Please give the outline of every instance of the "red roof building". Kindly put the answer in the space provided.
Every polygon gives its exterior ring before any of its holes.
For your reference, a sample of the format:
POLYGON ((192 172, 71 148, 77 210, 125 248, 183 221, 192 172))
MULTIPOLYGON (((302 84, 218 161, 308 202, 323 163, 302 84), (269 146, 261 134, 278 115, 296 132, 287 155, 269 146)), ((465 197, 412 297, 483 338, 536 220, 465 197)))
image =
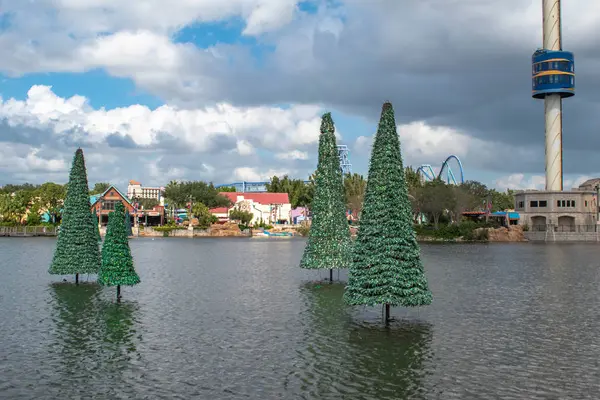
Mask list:
POLYGON ((219 193, 226 197, 232 202, 232 206, 228 208, 223 207, 211 209, 210 212, 219 218, 219 222, 225 222, 229 220, 229 211, 234 208, 238 208, 244 211, 251 212, 254 216, 252 223, 258 223, 262 220, 263 222, 271 224, 278 223, 290 223, 291 219, 291 206, 288 193, 248 193, 226 192, 219 193))

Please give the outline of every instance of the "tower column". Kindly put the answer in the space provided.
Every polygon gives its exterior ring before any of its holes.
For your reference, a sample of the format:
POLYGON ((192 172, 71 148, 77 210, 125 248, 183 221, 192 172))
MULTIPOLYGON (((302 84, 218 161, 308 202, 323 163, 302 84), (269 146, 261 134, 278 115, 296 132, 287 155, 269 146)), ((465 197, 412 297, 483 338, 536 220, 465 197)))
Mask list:
MULTIPOLYGON (((562 147, 562 98, 560 94, 548 94, 545 98, 545 160, 546 190, 551 191, 563 191, 563 170, 562 147)), ((561 25, 560 0, 543 0, 543 48, 547 50, 556 51, 562 50, 561 35, 561 25)))

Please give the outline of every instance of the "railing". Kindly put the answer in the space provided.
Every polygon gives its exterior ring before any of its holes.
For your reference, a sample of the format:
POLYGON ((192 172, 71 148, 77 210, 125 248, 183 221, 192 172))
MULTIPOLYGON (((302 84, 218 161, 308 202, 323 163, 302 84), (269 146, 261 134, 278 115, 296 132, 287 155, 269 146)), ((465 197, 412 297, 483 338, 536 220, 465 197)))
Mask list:
POLYGON ((564 232, 583 233, 588 232, 592 233, 597 231, 597 225, 592 225, 534 225, 531 227, 531 231, 538 232, 564 232))
POLYGON ((39 227, 41 226, 33 227, 26 226, 24 227, 0 227, 0 236, 11 237, 20 237, 43 236, 56 236, 58 232, 58 228, 54 227, 39 227))

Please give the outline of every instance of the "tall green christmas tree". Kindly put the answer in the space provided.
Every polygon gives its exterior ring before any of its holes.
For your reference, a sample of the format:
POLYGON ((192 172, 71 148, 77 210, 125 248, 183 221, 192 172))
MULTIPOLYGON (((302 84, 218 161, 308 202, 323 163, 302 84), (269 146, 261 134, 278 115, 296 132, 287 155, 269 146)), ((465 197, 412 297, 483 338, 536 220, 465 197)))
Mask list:
POLYGON ((346 302, 351 305, 369 305, 386 304, 386 322, 389 321, 389 306, 419 306, 431 304, 432 298, 420 257, 420 250, 413 227, 411 204, 409 200, 394 113, 392 103, 386 102, 382 108, 381 118, 373 144, 367 183, 359 229, 353 252, 353 259, 344 296, 346 302))
POLYGON ((89 189, 83 152, 80 147, 75 154, 70 174, 62 219, 55 252, 49 271, 50 274, 62 275, 75 274, 77 284, 79 280, 79 274, 92 274, 97 273, 100 267, 101 261, 97 232, 98 228, 90 211, 89 189))
POLYGON ((91 213, 93 223, 95 227, 95 235, 98 242, 100 242, 102 241, 99 228, 99 220, 97 216, 93 213, 91 213))
POLYGON ((349 227, 347 221, 342 176, 336 142, 334 125, 330 113, 325 113, 322 118, 319 146, 318 165, 315 180, 315 192, 312 204, 312 222, 306 247, 300 264, 301 268, 314 269, 330 269, 330 281, 333 281, 333 268, 347 268, 351 262, 351 254, 352 246, 349 227))
POLYGON ((129 245, 126 225, 125 224, 125 210, 123 204, 119 202, 115 205, 115 210, 109 214, 109 220, 107 230, 102 248, 102 265, 98 274, 98 283, 107 286, 117 286, 117 300, 120 300, 120 285, 131 286, 139 283, 140 279, 134 268, 131 252, 129 245))

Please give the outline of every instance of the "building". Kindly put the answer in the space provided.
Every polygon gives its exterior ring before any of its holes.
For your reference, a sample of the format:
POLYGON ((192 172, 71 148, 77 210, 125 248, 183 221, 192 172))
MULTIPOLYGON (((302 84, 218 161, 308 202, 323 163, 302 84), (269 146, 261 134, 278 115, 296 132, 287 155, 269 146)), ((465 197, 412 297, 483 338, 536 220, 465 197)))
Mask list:
POLYGON ((291 220, 291 212, 292 208, 287 193, 248 193, 226 192, 222 192, 219 194, 225 196, 231 200, 232 206, 228 208, 224 207, 211 209, 211 213, 217 217, 221 223, 229 220, 229 211, 234 208, 238 208, 244 211, 252 212, 253 216, 251 223, 256 224, 262 221, 271 224, 289 224, 291 220))
POLYGON ((162 206, 164 206, 164 198, 162 194, 164 190, 164 187, 145 187, 139 182, 134 180, 130 180, 127 191, 127 197, 131 199, 149 199, 156 200, 162 206))
POLYGON ((520 224, 526 226, 532 231, 577 232, 594 232, 596 228, 598 208, 596 192, 587 190, 573 190, 571 191, 533 191, 519 192, 515 194, 515 210, 520 214, 520 224))
POLYGON ((127 196, 126 196, 114 186, 112 185, 102 194, 90 196, 91 211, 98 216, 99 221, 101 225, 106 225, 108 221, 108 214, 115 209, 115 205, 120 202, 124 205, 125 209, 131 216, 131 223, 135 225, 141 224, 147 226, 155 226, 164 224, 164 206, 158 205, 149 210, 143 210, 137 209, 136 204, 127 196))
POLYGON ((109 213, 115 210, 115 205, 120 202, 124 205, 126 211, 133 215, 134 211, 134 208, 131 200, 116 188, 116 187, 112 185, 102 194, 90 196, 91 210, 98 218, 100 225, 106 225, 108 221, 108 217, 109 213))

